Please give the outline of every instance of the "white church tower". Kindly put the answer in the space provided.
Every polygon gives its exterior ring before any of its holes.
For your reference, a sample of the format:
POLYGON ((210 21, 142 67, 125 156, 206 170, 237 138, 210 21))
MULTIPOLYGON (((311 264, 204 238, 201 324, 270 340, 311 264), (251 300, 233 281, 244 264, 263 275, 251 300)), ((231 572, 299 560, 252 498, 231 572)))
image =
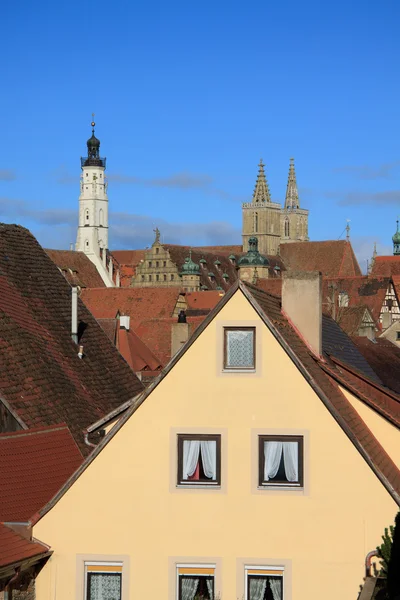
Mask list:
POLYGON ((94 264, 107 287, 114 287, 113 274, 113 265, 111 257, 108 252, 108 207, 107 184, 105 175, 106 163, 106 158, 100 157, 100 142, 95 136, 95 121, 91 122, 92 130, 92 136, 87 142, 87 157, 81 157, 81 167, 82 171, 80 183, 79 212, 79 221, 76 246, 76 250, 84 252, 94 264))

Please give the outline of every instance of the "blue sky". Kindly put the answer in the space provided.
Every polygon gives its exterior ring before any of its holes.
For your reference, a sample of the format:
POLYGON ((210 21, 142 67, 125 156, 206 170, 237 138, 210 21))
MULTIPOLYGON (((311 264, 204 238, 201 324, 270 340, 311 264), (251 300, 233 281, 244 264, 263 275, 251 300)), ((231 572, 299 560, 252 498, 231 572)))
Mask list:
POLYGON ((290 156, 295 157, 302 206, 310 209, 310 238, 317 239, 338 239, 350 218, 352 240, 362 264, 370 254, 375 240, 380 254, 390 252, 396 217, 400 213, 399 86, 400 37, 398 33, 400 6, 398 0, 381 2, 337 0, 334 4, 318 1, 183 2, 75 1, 64 3, 23 1, 2 4, 2 68, 0 168, 0 220, 26 225, 46 247, 67 248, 75 239, 79 191, 80 157, 85 153, 92 111, 96 113, 96 133, 101 141, 101 154, 108 158, 111 248, 139 248, 152 242, 154 226, 158 224, 165 242, 201 244, 240 243, 241 201, 251 199, 259 158, 263 157, 273 200, 283 202, 290 156))

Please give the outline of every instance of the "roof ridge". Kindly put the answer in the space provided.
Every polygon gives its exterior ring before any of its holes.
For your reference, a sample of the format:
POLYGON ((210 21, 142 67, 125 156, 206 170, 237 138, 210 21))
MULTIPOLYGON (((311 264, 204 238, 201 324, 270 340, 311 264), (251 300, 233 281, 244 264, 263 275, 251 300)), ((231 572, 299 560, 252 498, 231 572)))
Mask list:
POLYGON ((0 441, 3 440, 16 437, 31 436, 31 435, 44 434, 50 432, 58 431, 66 429, 70 431, 67 424, 65 422, 55 425, 41 426, 10 432, 0 432, 0 441))

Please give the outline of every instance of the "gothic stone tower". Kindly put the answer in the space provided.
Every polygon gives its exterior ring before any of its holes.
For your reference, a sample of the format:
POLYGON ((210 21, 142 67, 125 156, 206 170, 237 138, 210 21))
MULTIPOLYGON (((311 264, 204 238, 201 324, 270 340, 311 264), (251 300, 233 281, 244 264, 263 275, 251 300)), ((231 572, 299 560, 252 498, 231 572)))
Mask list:
POLYGON ((253 195, 252 202, 242 204, 243 225, 242 228, 243 250, 246 253, 249 249, 249 239, 256 236, 258 240, 258 250, 263 255, 277 255, 281 236, 281 225, 280 221, 281 209, 281 204, 271 202, 270 192, 264 171, 264 165, 261 158, 259 165, 259 171, 253 195))
POLYGON ((308 241, 308 215, 309 211, 300 208, 299 198, 294 164, 294 160, 292 157, 290 164, 287 188, 284 208, 281 213, 281 242, 308 241))
POLYGON ((108 208, 107 185, 105 178, 106 159, 100 157, 99 153, 100 147, 100 141, 94 136, 94 129, 95 123, 92 121, 92 136, 87 142, 88 153, 86 157, 81 158, 81 167, 82 171, 80 187, 81 192, 79 199, 79 222, 76 246, 76 250, 84 252, 89 255, 95 254, 100 257, 100 249, 108 250, 108 208))

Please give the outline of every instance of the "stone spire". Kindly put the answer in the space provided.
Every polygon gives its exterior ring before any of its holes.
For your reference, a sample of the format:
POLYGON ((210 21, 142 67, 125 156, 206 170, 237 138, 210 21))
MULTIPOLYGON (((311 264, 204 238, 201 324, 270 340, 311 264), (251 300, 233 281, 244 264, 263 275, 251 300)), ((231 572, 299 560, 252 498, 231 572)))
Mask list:
POLYGON ((290 163, 288 181, 286 193, 285 204, 284 208, 290 210, 299 209, 300 207, 298 192, 294 162, 294 158, 290 158, 290 163))
POLYGON ((253 203, 258 203, 271 202, 269 187, 266 178, 264 170, 264 164, 261 158, 260 160, 258 176, 257 179, 253 194, 253 203))
POLYGON ((392 238, 393 244, 393 254, 396 255, 400 255, 400 236, 399 225, 399 221, 398 218, 396 222, 397 228, 396 226, 396 231, 392 238))

